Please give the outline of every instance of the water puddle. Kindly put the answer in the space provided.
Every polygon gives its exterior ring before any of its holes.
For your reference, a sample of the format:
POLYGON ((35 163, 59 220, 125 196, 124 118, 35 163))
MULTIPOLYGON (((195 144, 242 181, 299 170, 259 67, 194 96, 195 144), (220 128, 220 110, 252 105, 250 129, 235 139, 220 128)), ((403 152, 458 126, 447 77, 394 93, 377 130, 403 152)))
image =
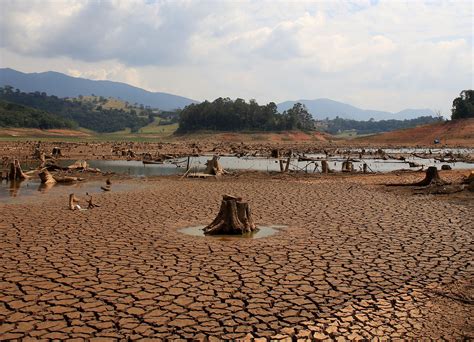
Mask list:
POLYGON ((262 238, 274 235, 288 227, 284 225, 275 225, 261 226, 257 226, 258 230, 254 232, 248 234, 238 235, 204 235, 203 228, 206 226, 202 225, 200 226, 195 226, 183 228, 178 230, 181 233, 188 235, 207 238, 210 239, 226 240, 245 239, 255 239, 262 238))

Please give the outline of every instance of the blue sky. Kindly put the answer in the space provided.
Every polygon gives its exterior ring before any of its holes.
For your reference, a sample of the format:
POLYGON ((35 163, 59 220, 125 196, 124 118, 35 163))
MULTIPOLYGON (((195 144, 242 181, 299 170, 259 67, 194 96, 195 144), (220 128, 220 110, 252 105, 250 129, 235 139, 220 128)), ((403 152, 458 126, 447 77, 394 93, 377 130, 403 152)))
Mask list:
POLYGON ((53 70, 80 77, 121 81, 150 90, 168 92, 199 100, 212 99, 220 96, 254 98, 259 102, 327 98, 346 102, 365 108, 396 111, 406 108, 429 108, 442 111, 448 117, 452 101, 462 89, 473 88, 473 4, 469 1, 400 1, 396 0, 308 1, 160 1, 131 0, 125 1, 56 1, 40 0, 23 1, 3 0, 0 15, 0 66, 31 72, 53 70))

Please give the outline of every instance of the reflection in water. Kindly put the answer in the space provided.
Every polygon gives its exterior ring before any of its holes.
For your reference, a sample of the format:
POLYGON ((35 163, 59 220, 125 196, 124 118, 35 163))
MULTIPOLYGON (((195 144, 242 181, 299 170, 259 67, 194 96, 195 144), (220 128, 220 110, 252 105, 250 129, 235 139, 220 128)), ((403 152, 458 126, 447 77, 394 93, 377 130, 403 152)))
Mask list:
POLYGON ((267 237, 273 235, 277 233, 281 230, 287 228, 287 226, 281 225, 257 226, 258 230, 254 231, 254 232, 241 235, 205 235, 202 228, 206 227, 202 225, 200 226, 196 226, 179 229, 178 231, 187 235, 203 237, 214 239, 223 240, 223 241, 237 239, 243 239, 247 238, 253 239, 267 237))
POLYGON ((38 187, 37 191, 38 190, 40 192, 45 193, 55 186, 55 183, 41 183, 38 187))
POLYGON ((19 191, 21 184, 24 181, 22 180, 13 180, 9 182, 9 193, 11 197, 16 197, 18 194, 19 196, 19 191))

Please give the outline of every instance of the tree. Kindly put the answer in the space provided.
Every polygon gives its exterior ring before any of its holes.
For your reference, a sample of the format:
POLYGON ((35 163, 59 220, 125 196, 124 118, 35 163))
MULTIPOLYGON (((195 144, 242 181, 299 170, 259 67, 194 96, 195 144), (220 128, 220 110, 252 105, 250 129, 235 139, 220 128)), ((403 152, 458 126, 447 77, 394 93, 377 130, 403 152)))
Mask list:
POLYGON ((474 118, 474 90, 463 90, 460 94, 460 96, 454 99, 453 103, 452 112, 452 120, 470 118, 474 118))
POLYGON ((290 109, 289 109, 283 113, 287 116, 287 129, 292 129, 311 130, 313 127, 313 120, 311 114, 307 110, 305 105, 298 102, 290 109))

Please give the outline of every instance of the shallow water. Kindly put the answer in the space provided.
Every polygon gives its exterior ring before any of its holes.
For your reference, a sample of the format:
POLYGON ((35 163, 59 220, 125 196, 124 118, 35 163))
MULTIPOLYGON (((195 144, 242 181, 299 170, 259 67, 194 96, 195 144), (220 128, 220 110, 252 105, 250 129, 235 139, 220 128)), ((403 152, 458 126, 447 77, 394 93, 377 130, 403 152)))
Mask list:
MULTIPOLYGON (((144 164, 140 161, 106 160, 92 160, 87 162, 93 167, 98 168, 106 172, 114 172, 120 174, 127 174, 132 176, 139 177, 184 174, 187 158, 180 158, 164 164, 144 164)), ((418 167, 410 168, 408 161, 422 165, 426 168, 429 166, 435 166, 440 170, 442 165, 447 163, 442 163, 433 159, 425 159, 413 157, 408 157, 406 162, 392 159, 386 160, 370 158, 365 158, 353 163, 354 170, 359 171, 363 171, 363 164, 366 162, 370 170, 374 172, 388 172, 396 170, 415 170, 420 168, 418 167)), ((276 172, 280 171, 279 161, 273 158, 253 157, 244 157, 240 158, 236 157, 223 156, 218 160, 224 169, 230 171, 257 171, 276 172)), ((308 172, 308 173, 321 172, 321 161, 297 161, 295 157, 290 163, 290 170, 308 172)), ((201 156, 199 157, 191 157, 190 162, 191 172, 201 172, 205 170, 206 161, 210 159, 210 156, 201 156)), ((341 171, 344 159, 341 157, 330 157, 328 160, 330 169, 337 172, 341 171)), ((469 169, 474 167, 474 164, 459 162, 448 164, 454 169, 469 169)), ((323 155, 307 155, 307 157, 323 159, 323 155)))
MULTIPOLYGON (((68 184, 57 184, 49 185, 41 184, 39 179, 30 179, 22 181, 5 182, 7 181, 0 182, 0 203, 20 203, 27 199, 41 200, 42 196, 46 196, 50 194, 63 194, 66 196, 71 193, 74 193, 78 195, 85 195, 86 192, 91 194, 104 192, 99 188, 104 185, 104 181, 93 181, 91 182, 85 181, 68 184)), ((114 184, 112 187, 112 191, 122 191, 134 188, 134 186, 125 184, 114 184)))
POLYGON ((225 240, 234 239, 256 239, 271 236, 288 227, 287 226, 281 225, 257 226, 258 230, 252 233, 240 235, 204 235, 203 228, 206 226, 202 225, 200 226, 195 226, 183 228, 178 230, 179 232, 184 234, 193 236, 206 238, 211 239, 225 240))

